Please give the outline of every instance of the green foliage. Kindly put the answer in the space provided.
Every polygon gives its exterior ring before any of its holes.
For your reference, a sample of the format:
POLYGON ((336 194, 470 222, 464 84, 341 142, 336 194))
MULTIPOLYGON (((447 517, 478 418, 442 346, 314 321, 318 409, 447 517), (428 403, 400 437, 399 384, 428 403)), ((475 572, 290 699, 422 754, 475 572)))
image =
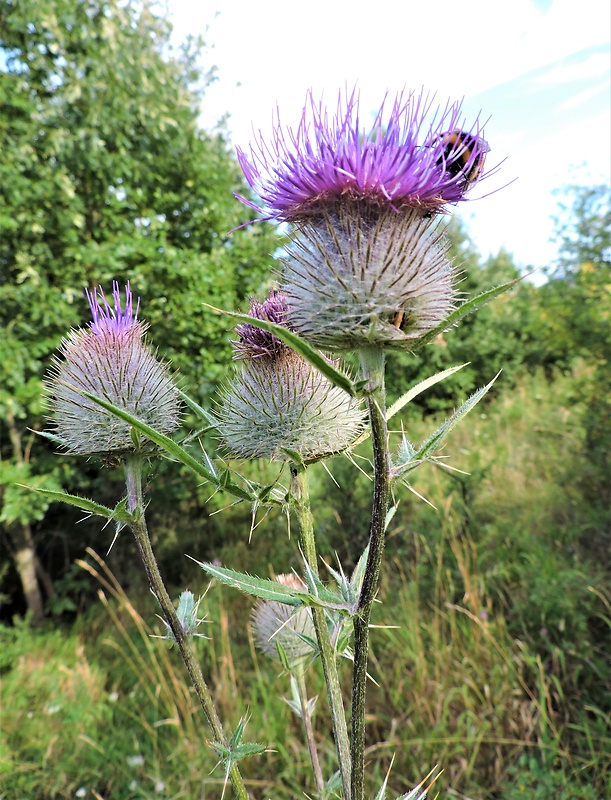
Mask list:
POLYGON ((543 764, 536 758, 524 754, 519 760, 517 765, 509 770, 509 779, 507 783, 501 790, 499 797, 503 800, 523 800, 527 798, 534 800, 547 800, 552 797, 556 800, 599 800, 600 796, 594 788, 580 782, 563 771, 543 764))
MULTIPOLYGON (((277 239, 265 223, 228 233, 250 219, 250 213, 232 195, 248 191, 222 131, 203 132, 198 126, 199 105, 211 77, 197 66, 204 44, 193 40, 177 52, 170 47, 170 27, 150 3, 107 1, 93 5, 85 0, 26 0, 4 3, 0 12, 0 151, 0 420, 0 456, 21 482, 76 491, 79 483, 69 461, 56 458, 49 443, 29 434, 43 428, 42 379, 62 337, 71 327, 88 323, 89 316, 83 290, 98 284, 110 291, 112 280, 130 281, 161 352, 181 373, 183 384, 202 402, 207 400, 230 359, 225 322, 203 308, 204 302, 236 309, 259 287, 277 239)), ((13 489, 5 490, 2 520, 9 535, 24 525, 34 524, 36 540, 44 508, 30 498, 20 503, 13 489)), ((177 477, 167 484, 165 505, 171 505, 177 477)), ((7 467, 0 481, 0 487, 11 485, 15 476, 7 467)))

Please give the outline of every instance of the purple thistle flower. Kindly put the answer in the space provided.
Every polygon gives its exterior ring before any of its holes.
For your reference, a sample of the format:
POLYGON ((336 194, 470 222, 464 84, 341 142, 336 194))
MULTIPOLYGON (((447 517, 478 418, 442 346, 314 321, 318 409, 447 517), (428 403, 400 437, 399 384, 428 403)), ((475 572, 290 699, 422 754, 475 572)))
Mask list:
POLYGON ((238 158, 247 180, 264 202, 263 217, 295 224, 285 253, 283 291, 291 311, 291 328, 315 346, 327 350, 348 350, 374 346, 413 348, 428 332, 442 325, 455 306, 454 277, 444 230, 438 220, 446 205, 463 200, 468 189, 484 175, 484 160, 489 148, 483 137, 478 119, 470 127, 463 123, 459 102, 434 109, 431 97, 422 93, 399 93, 393 101, 387 97, 369 128, 360 119, 358 94, 354 91, 339 99, 337 111, 333 117, 309 94, 300 124, 295 131, 277 126, 270 144, 260 136, 247 155, 238 149, 238 158))
POLYGON ((112 294, 114 302, 114 308, 111 307, 107 301, 102 288, 98 287, 92 292, 85 290, 92 316, 91 329, 95 334, 119 335, 129 330, 137 324, 137 316, 139 308, 139 299, 138 299, 135 314, 133 310, 133 300, 129 282, 127 282, 125 289, 125 309, 122 308, 121 295, 118 283, 114 280, 112 294))
POLYGON ((89 328, 73 331, 63 340, 60 350, 61 358, 56 359, 46 384, 50 406, 54 412, 55 432, 68 451, 79 454, 114 454, 153 450, 154 446, 148 441, 139 442, 132 434, 131 426, 86 397, 83 391, 100 397, 125 410, 165 434, 173 432, 179 425, 180 401, 168 367, 157 359, 156 354, 145 342, 146 324, 137 320, 138 304, 134 313, 131 290, 128 283, 125 290, 125 302, 122 306, 119 288, 115 281, 112 294, 114 305, 110 306, 101 287, 86 293, 93 316, 89 328))
MULTIPOLYGON (((390 111, 386 115, 388 96, 368 129, 361 123, 358 93, 354 90, 344 99, 340 93, 336 115, 330 120, 326 110, 309 95, 297 130, 283 129, 278 118, 272 142, 267 144, 260 134, 248 153, 238 148, 237 156, 247 181, 264 202, 264 218, 290 222, 299 222, 342 200, 358 201, 395 209, 416 208, 428 213, 442 210, 443 204, 460 202, 473 180, 465 180, 465 175, 473 175, 476 164, 478 180, 482 177, 483 158, 489 147, 482 137, 478 120, 468 128, 462 123, 460 103, 447 104, 445 108, 432 111, 433 101, 423 93, 399 93, 390 104, 390 111), (457 151, 448 158, 448 133, 463 133, 470 145, 469 152, 461 156, 461 169, 456 169, 457 151)), ((245 198, 238 198, 256 210, 261 210, 245 198)))
MULTIPOLYGON (((236 332, 240 338, 233 342, 234 350, 234 358, 239 359, 244 358, 277 357, 286 347, 283 342, 271 333, 249 323, 236 326, 236 332)), ((272 289, 267 299, 262 304, 252 297, 249 311, 249 315, 257 319, 267 321, 290 328, 288 321, 289 308, 286 298, 280 292, 272 289)))

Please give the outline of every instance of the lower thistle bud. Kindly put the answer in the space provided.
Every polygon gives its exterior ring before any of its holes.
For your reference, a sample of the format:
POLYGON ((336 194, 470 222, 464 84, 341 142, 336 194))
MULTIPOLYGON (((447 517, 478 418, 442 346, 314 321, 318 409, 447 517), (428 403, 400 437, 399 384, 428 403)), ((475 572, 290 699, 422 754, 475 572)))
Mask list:
MULTIPOLYGON (((277 660, 285 660, 291 669, 316 654, 317 647, 315 630, 310 607, 297 608, 275 601, 267 601, 259 600, 254 607, 252 615, 252 626, 255 640, 258 646, 266 655, 277 660)), ((303 590, 307 588, 304 582, 295 574, 280 574, 275 579, 278 583, 293 589, 303 590)))
POLYGON ((101 287, 88 294, 93 320, 88 328, 74 331, 61 343, 60 358, 56 359, 46 383, 50 407, 54 413, 54 432, 69 452, 85 455, 117 455, 151 450, 154 446, 149 442, 140 442, 132 434, 131 426, 85 396, 84 392, 95 395, 129 412, 165 435, 172 432, 179 426, 180 400, 168 367, 160 361, 145 340, 146 324, 137 320, 137 307, 134 313, 129 283, 125 291, 125 306, 122 307, 118 285, 113 283, 114 308, 108 303, 101 287))
MULTIPOLYGON (((312 462, 343 451, 351 445, 362 431, 365 417, 358 402, 332 383, 305 360, 271 334, 249 324, 238 326, 239 342, 235 342, 235 350, 239 361, 235 376, 223 392, 218 413, 218 428, 229 455, 244 459, 264 457, 278 461, 289 460, 289 453, 297 453, 304 462, 312 462)), ((251 316, 272 321, 279 319, 286 323, 288 308, 284 297, 274 291, 265 303, 252 305, 251 316), (279 307, 284 308, 285 314, 276 313, 279 307)))

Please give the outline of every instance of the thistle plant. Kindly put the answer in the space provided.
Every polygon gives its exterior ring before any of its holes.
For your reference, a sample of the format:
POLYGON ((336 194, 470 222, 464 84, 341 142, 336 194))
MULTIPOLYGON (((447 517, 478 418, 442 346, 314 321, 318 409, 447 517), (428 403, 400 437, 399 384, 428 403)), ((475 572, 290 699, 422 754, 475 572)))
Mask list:
MULTIPOLYGON (((146 528, 141 472, 143 461, 161 450, 189 467, 198 479, 254 508, 278 506, 294 520, 299 531, 301 574, 268 579, 201 562, 207 575, 257 598, 252 620, 257 645, 290 675, 294 699, 288 702, 303 722, 318 797, 365 798, 365 730, 370 618, 382 568, 386 528, 396 508, 395 487, 407 483, 416 467, 432 461, 454 425, 481 399, 491 384, 480 389, 418 447, 402 433, 394 443, 387 422, 420 392, 453 373, 459 366, 418 384, 390 408, 386 407, 385 356, 399 348, 415 352, 508 286, 493 289, 478 298, 462 301, 457 292, 456 268, 449 257, 444 218, 486 174, 484 161, 489 148, 479 121, 464 121, 459 103, 438 109, 426 94, 408 93, 386 100, 370 124, 364 124, 356 92, 340 97, 334 116, 310 95, 296 130, 277 125, 270 143, 260 135, 248 150, 238 150, 238 161, 259 203, 239 197, 265 218, 288 226, 289 243, 279 262, 278 285, 263 301, 252 299, 248 314, 225 312, 236 321, 233 369, 210 412, 176 389, 169 372, 144 341, 145 326, 137 320, 128 286, 124 308, 116 284, 111 307, 100 289, 89 296, 93 317, 89 330, 72 333, 66 340, 48 383, 56 439, 72 453, 99 455, 125 464, 127 496, 114 510, 64 494, 60 498, 133 529, 154 593, 162 608, 167 638, 178 645, 214 735, 214 742, 237 798, 249 797, 239 771, 239 761, 266 746, 243 741, 244 723, 226 737, 189 642, 199 624, 196 598, 184 592, 176 613, 159 575, 146 528), (351 575, 339 563, 321 575, 314 515, 309 502, 308 465, 351 450, 371 439, 372 502, 368 544, 351 575), (305 676, 316 660, 322 663, 339 768, 335 775, 323 775, 314 740, 314 701, 307 697, 305 676), (197 457, 171 437, 179 423, 179 398, 215 432, 220 452, 197 457), (260 485, 239 473, 234 460, 266 459, 284 464, 287 484, 260 485), (343 657, 352 662, 352 687, 346 693, 339 680, 338 661, 343 657), (354 376, 338 359, 347 351, 355 353, 360 372, 354 376)), ((421 784, 403 799, 425 797, 427 788, 421 784)), ((377 790, 377 800, 387 797, 387 779, 377 790)))

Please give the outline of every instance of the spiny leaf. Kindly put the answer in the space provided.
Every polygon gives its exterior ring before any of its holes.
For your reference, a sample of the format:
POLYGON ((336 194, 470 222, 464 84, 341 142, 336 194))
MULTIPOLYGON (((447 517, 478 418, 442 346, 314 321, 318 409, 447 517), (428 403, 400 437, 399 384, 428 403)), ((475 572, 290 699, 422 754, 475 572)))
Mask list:
POLYGON ((205 572, 225 584, 266 601, 277 602, 296 607, 309 606, 319 606, 351 613, 351 606, 342 600, 343 598, 327 589, 322 584, 312 592, 287 587, 275 581, 261 578, 193 559, 205 572))
POLYGON ((427 389, 458 371, 467 365, 467 363, 456 366, 445 370, 422 381, 412 388, 398 399, 387 411, 386 416, 387 421, 400 411, 417 396, 427 389))
POLYGON ((183 391, 177 388, 177 393, 183 401, 195 414, 206 422, 210 427, 216 427, 216 421, 210 413, 183 391))
POLYGON ((353 397, 357 397, 357 391, 354 383, 345 374, 338 370, 323 356, 303 339, 284 326, 275 324, 265 320, 261 320, 241 313, 222 310, 208 304, 203 304, 210 309, 233 318, 240 322, 253 325, 271 333, 300 355, 333 383, 353 397))
POLYGON ((404 448, 399 454, 409 457, 409 461, 398 461, 392 470, 392 478, 404 477, 407 473, 411 472, 424 462, 431 459, 446 439, 450 432, 463 417, 472 410, 477 403, 484 397, 499 376, 500 371, 488 384, 477 391, 444 422, 416 451, 404 448))
POLYGON ((264 579, 212 564, 192 559, 205 571, 212 577, 227 585, 267 601, 278 602, 297 607, 303 606, 307 592, 289 588, 272 580, 264 579))
MULTIPOLYGON (((247 491, 235 483, 227 476, 221 484, 215 471, 200 462, 177 443, 167 436, 157 431, 153 428, 125 410, 93 394, 84 391, 81 393, 113 414, 126 422, 142 433, 181 463, 187 466, 199 476, 241 499, 251 501, 252 497, 247 491)), ((211 461, 206 453, 206 459, 209 464, 211 461)))
POLYGON ((449 433, 463 417, 473 409, 478 402, 482 399, 492 386, 500 373, 496 373, 498 374, 486 385, 473 394, 470 398, 451 415, 446 422, 421 445, 416 454, 415 458, 419 460, 423 460, 431 456, 440 446, 447 437, 449 433))
POLYGON ((34 491, 56 501, 61 502, 75 506, 91 514, 97 515, 107 519, 116 519, 126 523, 130 521, 131 515, 124 509, 124 503, 121 503, 113 509, 107 507, 88 499, 73 495, 64 492, 18 484, 29 490, 34 491))
POLYGON ((414 352, 436 338, 439 334, 444 332, 461 319, 469 314, 474 312, 484 305, 512 288, 526 276, 521 276, 500 286, 486 291, 462 304, 449 315, 446 320, 413 343, 411 348, 414 352))

